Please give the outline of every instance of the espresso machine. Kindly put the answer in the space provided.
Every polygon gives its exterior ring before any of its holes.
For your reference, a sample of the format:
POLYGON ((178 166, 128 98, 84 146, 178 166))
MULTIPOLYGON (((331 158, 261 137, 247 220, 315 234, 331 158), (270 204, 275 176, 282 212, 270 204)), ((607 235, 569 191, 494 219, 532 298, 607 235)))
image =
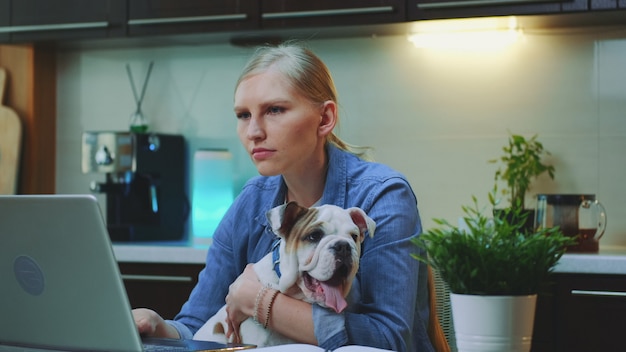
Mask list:
POLYGON ((185 190, 186 167, 185 162, 185 142, 183 136, 153 133, 111 132, 85 132, 82 136, 82 172, 106 174, 104 182, 92 181, 90 188, 92 192, 106 194, 106 221, 111 240, 115 242, 144 241, 166 241, 181 240, 184 236, 187 219, 190 210, 190 206, 185 190))

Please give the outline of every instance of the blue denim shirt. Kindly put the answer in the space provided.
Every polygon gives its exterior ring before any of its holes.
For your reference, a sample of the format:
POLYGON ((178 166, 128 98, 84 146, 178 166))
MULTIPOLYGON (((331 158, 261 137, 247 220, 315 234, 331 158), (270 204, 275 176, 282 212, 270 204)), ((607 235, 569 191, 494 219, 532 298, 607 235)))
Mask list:
MULTIPOLYGON (((373 238, 366 238, 362 246, 362 256, 359 269, 348 300, 351 306, 341 314, 313 305, 313 318, 316 338, 322 348, 331 349, 350 344, 365 345, 400 351, 433 351, 426 330, 429 314, 426 266, 410 256, 419 250, 409 240, 421 233, 421 224, 415 195, 404 176, 382 164, 364 161, 329 144, 327 148, 329 159, 328 173, 321 204, 333 204, 345 208, 359 206, 377 223, 373 238)), ((168 322, 177 328, 182 338, 189 338, 214 314, 222 307, 230 284, 241 274, 247 264, 258 261, 269 252, 274 238, 265 215, 268 210, 284 202, 286 189, 281 176, 267 177, 257 176, 248 181, 223 218, 215 232, 207 255, 206 266, 199 275, 199 282, 175 319, 168 322)))

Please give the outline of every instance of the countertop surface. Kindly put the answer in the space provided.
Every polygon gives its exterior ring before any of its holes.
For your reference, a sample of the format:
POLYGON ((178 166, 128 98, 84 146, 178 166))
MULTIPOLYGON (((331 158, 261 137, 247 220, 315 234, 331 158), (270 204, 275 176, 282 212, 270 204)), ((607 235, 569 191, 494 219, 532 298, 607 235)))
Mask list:
POLYGON ((565 253, 557 264, 554 271, 564 273, 578 273, 601 274, 622 274, 626 275, 626 247, 601 246, 599 253, 565 253))
POLYGON ((113 248, 115 256, 118 262, 126 262, 163 263, 194 264, 204 264, 209 246, 195 246, 186 242, 158 242, 154 243, 148 242, 143 243, 127 243, 129 244, 114 243, 113 248))
MULTIPOLYGON (((148 263, 204 264, 209 246, 195 246, 185 242, 169 242, 167 243, 141 243, 123 244, 117 243, 113 245, 114 254, 119 262, 148 263)), ((560 260, 555 268, 554 272, 561 273, 617 274, 626 274, 626 247, 601 246, 599 253, 566 253, 560 260)))

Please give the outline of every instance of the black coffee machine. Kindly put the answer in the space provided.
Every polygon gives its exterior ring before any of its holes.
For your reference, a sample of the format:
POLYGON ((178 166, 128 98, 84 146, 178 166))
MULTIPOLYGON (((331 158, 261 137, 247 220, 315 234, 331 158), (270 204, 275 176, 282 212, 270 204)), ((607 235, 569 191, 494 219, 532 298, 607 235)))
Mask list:
POLYGON ((106 194, 106 218, 109 233, 112 241, 122 242, 135 241, 164 241, 181 240, 185 233, 185 226, 190 210, 190 206, 185 190, 186 167, 185 162, 185 141, 183 136, 151 133, 113 132, 84 132, 82 138, 82 173, 106 173, 106 179, 104 183, 92 181, 90 188, 92 192, 102 193, 106 194))

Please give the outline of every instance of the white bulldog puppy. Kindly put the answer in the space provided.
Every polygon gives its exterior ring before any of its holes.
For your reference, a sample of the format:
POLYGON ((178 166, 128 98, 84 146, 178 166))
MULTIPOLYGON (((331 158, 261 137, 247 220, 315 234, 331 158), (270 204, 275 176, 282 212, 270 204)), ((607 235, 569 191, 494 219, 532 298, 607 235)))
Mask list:
MULTIPOLYGON (((346 297, 349 292, 358 269, 362 243, 366 232, 373 236, 375 229, 375 222, 366 215, 364 211, 355 207, 347 209, 331 205, 308 208, 302 207, 293 202, 271 209, 266 215, 273 231, 280 239, 274 250, 254 265, 255 271, 263 284, 286 295, 341 312, 347 307, 346 297)), ((260 347, 291 343, 295 342, 265 327, 250 318, 241 324, 240 333, 243 343, 256 345, 260 347)), ((228 343, 224 333, 227 329, 226 315, 225 305, 198 330, 193 339, 228 343)))

